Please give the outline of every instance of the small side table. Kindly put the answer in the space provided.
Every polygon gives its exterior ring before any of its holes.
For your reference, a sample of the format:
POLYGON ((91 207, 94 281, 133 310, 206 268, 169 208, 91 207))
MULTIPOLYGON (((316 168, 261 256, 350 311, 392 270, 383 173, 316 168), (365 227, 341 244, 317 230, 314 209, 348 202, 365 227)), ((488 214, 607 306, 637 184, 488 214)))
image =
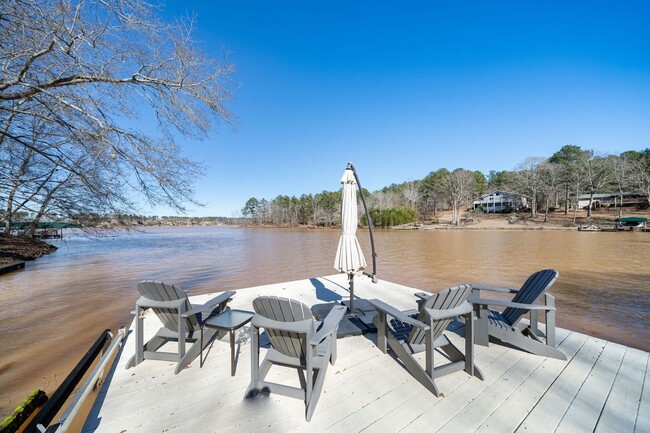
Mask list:
MULTIPOLYGON (((253 312, 233 309, 229 309, 221 313, 206 320, 201 329, 201 347, 203 347, 203 327, 215 328, 221 330, 228 331, 230 335, 231 357, 231 376, 235 376, 235 346, 234 331, 240 328, 249 322, 250 322, 254 314, 253 312)), ((203 363, 202 350, 201 351, 200 367, 202 367, 203 363)))

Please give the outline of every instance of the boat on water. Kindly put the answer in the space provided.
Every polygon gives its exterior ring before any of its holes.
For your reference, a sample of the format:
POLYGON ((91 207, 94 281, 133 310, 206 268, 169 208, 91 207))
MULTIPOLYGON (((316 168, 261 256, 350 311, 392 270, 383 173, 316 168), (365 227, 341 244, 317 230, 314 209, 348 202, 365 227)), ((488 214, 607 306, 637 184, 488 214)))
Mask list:
POLYGON ((576 228, 580 231, 600 231, 603 230, 596 225, 592 224, 591 224, 589 225, 580 225, 576 228))

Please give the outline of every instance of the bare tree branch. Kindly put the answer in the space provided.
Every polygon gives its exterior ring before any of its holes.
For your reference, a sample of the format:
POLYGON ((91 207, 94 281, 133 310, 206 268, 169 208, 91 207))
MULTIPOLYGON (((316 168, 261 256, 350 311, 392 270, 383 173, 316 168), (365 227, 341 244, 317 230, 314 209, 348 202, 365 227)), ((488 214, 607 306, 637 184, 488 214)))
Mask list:
MULTIPOLYGON (((215 124, 232 121, 232 115, 224 105, 231 96, 232 65, 204 54, 193 39, 195 16, 166 23, 157 16, 159 5, 140 0, 48 0, 41 2, 14 0, 0 3, 0 156, 0 197, 6 218, 10 218, 11 201, 20 196, 36 203, 75 203, 63 196, 83 197, 86 206, 71 205, 68 213, 58 205, 58 214, 71 216, 109 210, 125 213, 133 210, 134 200, 166 205, 183 212, 185 203, 196 203, 192 198, 192 182, 203 168, 181 155, 177 140, 182 137, 204 139, 215 124), (149 116, 157 122, 157 133, 145 133, 134 126, 141 116, 149 116), (22 148, 34 153, 31 161, 38 163, 20 173, 22 148), (40 190, 26 179, 56 172, 40 190), (14 194, 9 193, 16 178, 20 181, 14 194)), ((41 215, 52 214, 46 208, 29 205, 41 215)))

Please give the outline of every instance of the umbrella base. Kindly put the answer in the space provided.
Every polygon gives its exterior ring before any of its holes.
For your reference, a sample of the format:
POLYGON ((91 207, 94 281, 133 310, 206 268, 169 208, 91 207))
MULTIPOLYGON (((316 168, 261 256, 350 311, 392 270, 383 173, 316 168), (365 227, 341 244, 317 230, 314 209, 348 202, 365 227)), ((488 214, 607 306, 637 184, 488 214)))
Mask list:
POLYGON ((372 320, 376 314, 376 310, 371 303, 364 299, 354 299, 354 311, 350 311, 350 300, 344 300, 340 302, 347 307, 349 313, 354 314, 361 316, 368 316, 368 321, 372 324, 372 320))
MULTIPOLYGON (((339 325, 337 338, 342 338, 352 336, 357 336, 369 333, 373 333, 377 332, 376 328, 372 321, 376 313, 373 307, 366 300, 355 300, 354 304, 355 310, 354 314, 349 313, 344 316, 339 325)), ((311 309, 317 320, 323 320, 334 306, 341 305, 337 303, 329 303, 325 304, 315 304, 311 309)), ((349 301, 344 301, 343 304, 349 303, 349 301)))

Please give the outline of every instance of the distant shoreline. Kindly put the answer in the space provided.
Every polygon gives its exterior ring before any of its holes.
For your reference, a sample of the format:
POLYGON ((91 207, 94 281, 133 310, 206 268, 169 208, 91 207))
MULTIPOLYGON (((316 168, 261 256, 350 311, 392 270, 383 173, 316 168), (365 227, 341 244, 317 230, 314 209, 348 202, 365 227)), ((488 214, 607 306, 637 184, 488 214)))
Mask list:
MULTIPOLYGON (((443 230, 458 230, 515 231, 533 231, 537 230, 560 231, 574 231, 578 225, 596 224, 602 228, 612 227, 618 215, 610 211, 602 211, 594 212, 591 218, 586 218, 586 211, 579 211, 574 225, 572 211, 567 216, 562 212, 554 212, 549 214, 545 223, 543 213, 533 220, 529 215, 515 214, 479 214, 463 219, 459 225, 451 225, 448 212, 442 212, 437 215, 438 219, 434 221, 422 221, 384 229, 383 230, 409 231, 416 230, 426 231, 443 230)), ((33 260, 44 255, 54 252, 57 248, 37 238, 32 238, 0 235, 0 266, 19 261, 33 260)), ((170 224, 169 220, 162 224, 153 224, 115 225, 109 228, 114 230, 129 229, 136 227, 170 227, 213 226, 271 229, 298 229, 339 230, 338 226, 301 225, 291 226, 244 224, 224 224, 215 220, 215 224, 207 224, 205 220, 198 224, 194 223, 192 217, 180 217, 174 221, 179 224, 170 224)), ((624 216, 639 216, 648 217, 648 211, 626 212, 624 216)))

